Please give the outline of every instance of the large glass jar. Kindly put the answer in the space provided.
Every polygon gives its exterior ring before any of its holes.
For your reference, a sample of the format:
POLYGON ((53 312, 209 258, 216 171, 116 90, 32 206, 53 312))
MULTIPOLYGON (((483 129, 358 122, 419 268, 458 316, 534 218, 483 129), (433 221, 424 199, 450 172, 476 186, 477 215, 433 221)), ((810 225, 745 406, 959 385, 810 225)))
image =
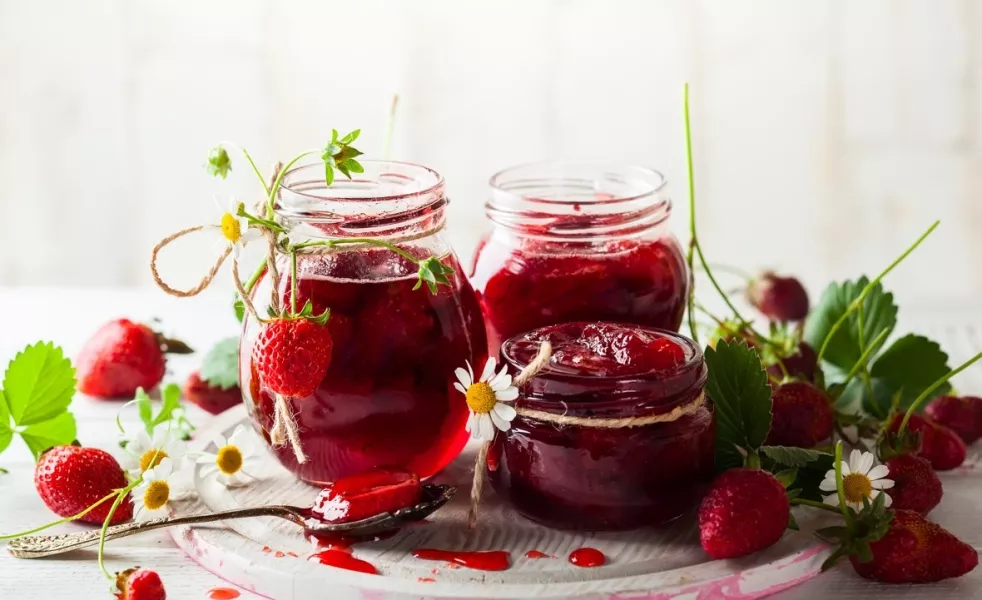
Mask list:
POLYGON ((470 279, 479 296, 488 333, 490 353, 495 354, 504 339, 546 325, 579 320, 625 322, 677 331, 682 321, 689 282, 683 252, 666 224, 671 212, 671 201, 665 194, 665 180, 660 173, 646 168, 586 163, 546 162, 514 167, 494 175, 489 182, 493 191, 485 209, 494 226, 479 244, 470 279))
MULTIPOLYGON (((303 238, 368 238, 394 241, 398 247, 418 258, 436 256, 454 270, 449 286, 441 285, 434 296, 425 286, 415 291, 417 264, 388 249, 369 246, 340 246, 341 252, 299 255, 297 267, 297 306, 310 299, 317 314, 330 307, 329 329, 333 338, 333 358, 326 376, 312 397, 288 399, 307 461, 300 465, 289 445, 269 446, 282 465, 309 483, 323 484, 348 475, 381 467, 400 467, 427 478, 446 466, 459 453, 466 441, 467 407, 460 394, 453 389, 454 370, 467 360, 482 365, 486 356, 486 338, 476 297, 454 254, 441 234, 447 200, 441 175, 425 167, 407 163, 363 160, 364 173, 351 182, 340 178, 326 188, 321 164, 302 166, 287 172, 276 210, 280 220, 296 234, 303 229, 303 238)), ((274 418, 274 402, 253 365, 253 347, 260 328, 252 318, 246 318, 240 348, 240 373, 244 399, 257 430, 269 444, 274 418)), ((265 315, 272 291, 271 276, 264 276, 251 294, 259 314, 265 315)), ((288 302, 291 286, 289 260, 284 254, 277 263, 282 276, 277 296, 288 302)))
POLYGON ((715 427, 712 407, 703 394, 707 371, 701 352, 692 341, 672 332, 630 325, 580 322, 549 326, 506 341, 501 349, 502 360, 515 375, 534 358, 543 339, 551 343, 554 351, 547 367, 521 387, 514 405, 518 413, 508 432, 498 432, 488 454, 487 472, 492 485, 520 514, 545 525, 562 529, 615 530, 662 524, 697 506, 714 473, 715 427))

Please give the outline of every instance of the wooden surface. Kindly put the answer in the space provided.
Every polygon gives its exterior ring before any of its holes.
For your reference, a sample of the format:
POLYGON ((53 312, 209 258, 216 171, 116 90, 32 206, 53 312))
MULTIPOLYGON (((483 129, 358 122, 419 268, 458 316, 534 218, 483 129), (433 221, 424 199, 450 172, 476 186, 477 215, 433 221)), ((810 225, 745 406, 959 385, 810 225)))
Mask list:
MULTIPOLYGON (((161 316, 166 333, 183 335, 189 343, 203 349, 219 338, 237 332, 224 294, 177 302, 154 291, 73 291, 42 289, 0 291, 0 314, 4 315, 0 340, 0 361, 4 363, 20 348, 39 339, 53 340, 73 355, 84 340, 102 321, 124 315, 139 319, 161 316), (29 307, 31 314, 45 317, 22 318, 29 307)), ((80 552, 65 558, 20 562, 0 553, 0 599, 32 598, 85 600, 107 598, 109 585, 97 570, 94 553, 80 552)), ((184 556, 165 532, 124 539, 108 547, 108 568, 112 571, 138 565, 155 568, 163 577, 170 599, 206 598, 209 589, 226 584, 184 556)), ((847 565, 775 596, 782 599, 841 598, 889 598, 926 599, 941 597, 963 600, 982 597, 982 571, 978 570, 964 578, 931 586, 905 587, 875 585, 858 578, 847 565)), ((35 493, 32 482, 33 465, 29 453, 18 439, 0 458, 0 465, 11 472, 0 476, 0 532, 29 528, 52 518, 35 493)), ((982 347, 982 310, 972 311, 917 311, 900 313, 903 327, 935 336, 952 355, 953 362, 966 359, 974 348, 982 347)), ((982 474, 978 468, 944 476, 947 495, 932 517, 978 548, 982 548, 982 533, 977 506, 982 495, 982 474)), ((120 405, 78 396, 72 406, 79 423, 79 438, 85 443, 117 452, 114 430, 110 424, 120 405)), ((972 368, 955 382, 965 392, 982 390, 982 368, 972 368)), ((173 380, 180 381, 199 358, 181 356, 172 362, 173 380)), ((192 421, 203 426, 210 417, 192 407, 188 410, 192 421)), ((79 530, 80 526, 64 526, 63 531, 79 530)), ((135 415, 128 415, 123 422, 134 423, 135 415)), ((242 598, 257 597, 243 591, 242 598)))

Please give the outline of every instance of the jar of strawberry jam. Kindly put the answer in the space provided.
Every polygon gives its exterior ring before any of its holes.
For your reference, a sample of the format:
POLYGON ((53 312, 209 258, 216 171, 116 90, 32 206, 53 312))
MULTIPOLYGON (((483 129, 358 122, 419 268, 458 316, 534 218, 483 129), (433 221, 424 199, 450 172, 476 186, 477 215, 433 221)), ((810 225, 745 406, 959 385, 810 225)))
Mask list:
MULTIPOLYGON (((325 377, 311 397, 287 399, 297 424, 300 443, 307 460, 301 465, 289 444, 269 446, 285 467, 303 480, 319 485, 347 476, 382 467, 400 468, 427 478, 447 465, 466 443, 467 406, 452 386, 455 369, 467 360, 480 365, 486 359, 486 340, 477 299, 443 234, 446 202, 443 178, 431 169, 415 164, 366 160, 353 181, 339 179, 326 188, 321 163, 297 167, 286 173, 276 212, 293 239, 361 239, 392 242, 397 250, 365 244, 342 245, 330 251, 297 255, 297 307, 310 300, 315 314, 332 309, 327 325, 332 336, 332 359, 325 377), (449 285, 438 285, 435 295, 424 286, 416 290, 418 264, 399 253, 420 259, 436 256, 453 271, 449 285)), ((240 374, 244 399, 258 431, 268 443, 275 419, 274 398, 259 376, 252 355, 260 325, 246 317, 240 348, 240 374)), ((289 303, 292 283, 289 257, 283 254, 277 262, 280 286, 274 292, 271 273, 265 274, 250 294, 259 314, 265 315, 272 296, 289 303)))
POLYGON ((713 474, 715 442, 714 412, 703 391, 708 373, 699 347, 680 334, 634 325, 577 322, 545 327, 504 342, 500 355, 514 375, 536 356, 541 341, 548 340, 554 349, 548 365, 521 388, 514 406, 518 413, 508 432, 498 433, 488 453, 488 476, 497 492, 523 515, 542 524, 563 529, 600 530, 626 529, 665 523, 697 505, 713 474))
POLYGON ((514 167, 496 174, 490 180, 492 193, 485 209, 494 226, 479 245, 470 276, 484 312, 491 354, 495 354, 504 339, 542 326, 578 320, 625 322, 677 331, 683 317, 689 281, 682 249, 667 226, 672 204, 665 192, 666 182, 660 173, 646 168, 587 163, 547 162, 514 167))

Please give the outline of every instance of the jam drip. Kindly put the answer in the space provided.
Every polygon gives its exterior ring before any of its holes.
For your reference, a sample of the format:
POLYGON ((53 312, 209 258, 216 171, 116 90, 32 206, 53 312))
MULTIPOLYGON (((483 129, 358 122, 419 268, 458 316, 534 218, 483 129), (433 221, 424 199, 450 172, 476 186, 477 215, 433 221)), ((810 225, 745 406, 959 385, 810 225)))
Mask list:
POLYGON ((538 550, 533 549, 528 551, 525 555, 525 558, 530 559, 537 559, 554 558, 554 556, 546 554, 538 550))
POLYGON ((353 557, 350 548, 338 546, 317 553, 311 556, 312 561, 314 559, 318 560, 321 564, 352 571, 375 575, 379 573, 372 564, 360 559, 353 557))
POLYGON ((503 551, 484 551, 466 552, 431 549, 418 549, 413 552, 414 557, 425 560, 434 560, 445 561, 473 569, 488 571, 502 571, 510 568, 510 553, 503 551))
POLYGON ((580 567, 597 567, 606 564, 606 557, 602 552, 594 548, 587 547, 573 551, 568 558, 569 562, 574 565, 580 567))
POLYGON ((241 595, 239 591, 233 588, 221 587, 210 589, 207 597, 211 600, 233 600, 241 595))

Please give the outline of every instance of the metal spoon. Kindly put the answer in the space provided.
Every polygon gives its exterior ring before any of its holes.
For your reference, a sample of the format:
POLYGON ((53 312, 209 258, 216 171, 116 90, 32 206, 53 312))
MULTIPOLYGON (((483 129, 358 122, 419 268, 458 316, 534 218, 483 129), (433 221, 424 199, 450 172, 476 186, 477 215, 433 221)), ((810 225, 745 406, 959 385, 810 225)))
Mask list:
MULTIPOLYGON (((368 537, 396 529, 407 523, 424 519, 447 503, 457 490, 454 486, 425 484, 421 501, 416 505, 391 512, 382 513, 362 520, 345 523, 328 523, 311 516, 309 508, 281 505, 246 508, 182 517, 167 517, 144 522, 137 522, 108 527, 106 534, 107 541, 161 528, 177 525, 189 525, 242 518, 263 517, 280 517, 301 526, 309 535, 328 534, 368 537)), ((40 558, 64 553, 99 544, 100 530, 64 534, 27 536, 15 539, 8 543, 7 550, 13 557, 29 559, 40 558)))

